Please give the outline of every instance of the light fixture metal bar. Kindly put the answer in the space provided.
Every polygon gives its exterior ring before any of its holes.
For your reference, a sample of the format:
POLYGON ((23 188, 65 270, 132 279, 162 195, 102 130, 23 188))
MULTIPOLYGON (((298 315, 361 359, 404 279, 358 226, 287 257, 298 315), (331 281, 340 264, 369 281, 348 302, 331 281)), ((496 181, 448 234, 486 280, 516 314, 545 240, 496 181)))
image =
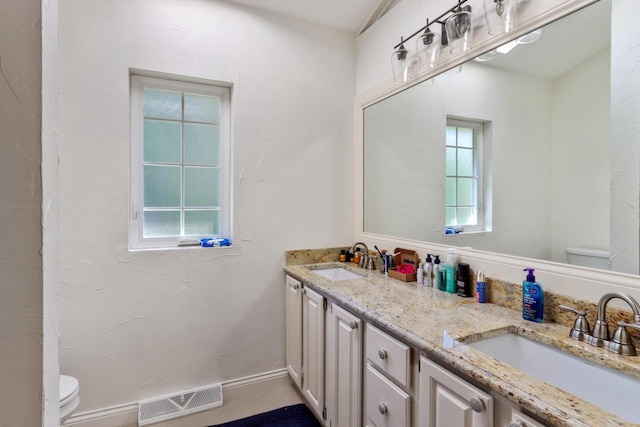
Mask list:
POLYGON ((441 21, 442 18, 451 13, 460 6, 469 0, 459 0, 454 6, 449 9, 433 20, 429 20, 429 24, 422 27, 409 36, 403 39, 403 41, 394 46, 394 50, 398 48, 405 42, 409 40, 417 35, 423 31, 429 26, 434 23, 444 24, 444 21, 441 21))

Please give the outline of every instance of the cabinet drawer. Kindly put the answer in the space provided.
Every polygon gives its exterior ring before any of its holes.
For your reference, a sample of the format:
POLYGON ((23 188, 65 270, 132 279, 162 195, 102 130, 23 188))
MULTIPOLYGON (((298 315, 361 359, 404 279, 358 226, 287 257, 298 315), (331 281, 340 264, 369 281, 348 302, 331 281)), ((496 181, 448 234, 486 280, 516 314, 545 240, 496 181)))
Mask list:
POLYGON ((408 427, 410 420, 410 396, 386 378, 369 363, 367 363, 366 374, 366 401, 365 412, 367 421, 367 425, 374 425, 378 427, 408 427))
POLYGON ((545 427, 544 425, 534 420, 516 409, 512 409, 511 421, 509 425, 511 427, 545 427))
POLYGON ((406 387, 410 387, 410 347, 376 328, 367 324, 366 335, 366 357, 374 364, 390 375, 401 384, 406 387))

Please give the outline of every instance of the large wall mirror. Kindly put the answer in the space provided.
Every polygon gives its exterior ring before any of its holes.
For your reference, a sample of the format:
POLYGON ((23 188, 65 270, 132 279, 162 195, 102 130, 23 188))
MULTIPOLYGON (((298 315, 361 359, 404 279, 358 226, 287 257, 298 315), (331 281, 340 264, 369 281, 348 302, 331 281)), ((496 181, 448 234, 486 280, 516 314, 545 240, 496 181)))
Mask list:
POLYGON ((612 0, 601 0, 541 28, 536 42, 506 45, 366 107, 363 119, 363 232, 373 234, 464 247, 568 264, 568 254, 586 249, 602 269, 638 274, 638 206, 636 201, 625 199, 622 188, 631 188, 636 194, 640 192, 639 163, 624 158, 636 152, 623 137, 616 139, 611 116, 616 107, 612 74, 616 73, 615 57, 612 63, 612 0), (625 201, 631 213, 624 211, 625 201))

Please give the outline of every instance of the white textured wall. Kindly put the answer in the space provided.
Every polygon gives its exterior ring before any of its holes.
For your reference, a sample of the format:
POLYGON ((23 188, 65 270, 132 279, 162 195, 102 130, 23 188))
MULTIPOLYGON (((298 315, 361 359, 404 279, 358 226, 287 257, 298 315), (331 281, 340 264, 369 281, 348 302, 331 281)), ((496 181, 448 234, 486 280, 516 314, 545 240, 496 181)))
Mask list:
POLYGON ((611 137, 610 88, 610 50, 606 48, 553 82, 553 184, 552 188, 553 208, 550 213, 552 220, 552 260, 566 263, 565 247, 582 247, 609 250, 610 227, 611 137))
POLYGON ((0 18, 0 223, 2 234, 0 241, 0 336, 2 340, 0 351, 0 426, 5 427, 42 425, 43 347, 43 320, 42 225, 41 132, 41 83, 42 79, 41 40, 41 2, 37 0, 25 0, 3 5, 0 18))
POLYGON ((355 80, 355 35, 211 0, 146 0, 132 1, 63 0, 60 5, 61 119, 60 142, 60 355, 61 371, 77 376, 82 387, 80 411, 106 407, 206 384, 243 377, 284 367, 284 250, 350 244, 352 224, 351 204, 352 182, 352 104, 355 80), (129 200, 129 67, 233 82, 234 195, 234 248, 226 250, 127 251, 129 200))
POLYGON ((638 113, 640 106, 640 73, 638 69, 640 58, 640 28, 634 18, 640 15, 640 3, 635 0, 614 0, 612 10, 612 33, 611 104, 613 139, 611 163, 612 174, 611 189, 612 198, 611 217, 621 219, 611 224, 611 250, 616 256, 611 259, 612 269, 635 274, 639 272, 640 261, 638 253, 640 230, 639 216, 640 196, 638 189, 640 181, 640 117, 638 113))

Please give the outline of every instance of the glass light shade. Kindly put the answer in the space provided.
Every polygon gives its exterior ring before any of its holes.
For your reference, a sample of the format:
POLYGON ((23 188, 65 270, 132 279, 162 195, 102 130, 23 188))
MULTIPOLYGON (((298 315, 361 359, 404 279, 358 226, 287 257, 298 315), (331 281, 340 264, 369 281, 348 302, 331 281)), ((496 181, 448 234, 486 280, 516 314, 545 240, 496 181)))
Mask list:
POLYGON ((502 34, 511 31, 516 25, 517 10, 519 5, 519 0, 483 0, 484 13, 488 31, 489 34, 494 35, 502 34))
POLYGON ((417 59, 413 52, 405 48, 402 44, 396 51, 394 51, 391 57, 392 68, 394 81, 399 82, 408 82, 413 76, 417 59))
POLYGON ((416 49, 419 65, 419 69, 423 70, 432 69, 436 67, 441 47, 441 39, 440 34, 434 33, 427 29, 421 36, 417 38, 416 45, 416 49))
POLYGON ((445 24, 445 28, 451 55, 458 55, 467 51, 471 48, 472 22, 472 15, 469 6, 462 9, 458 8, 457 11, 448 18, 445 24))

